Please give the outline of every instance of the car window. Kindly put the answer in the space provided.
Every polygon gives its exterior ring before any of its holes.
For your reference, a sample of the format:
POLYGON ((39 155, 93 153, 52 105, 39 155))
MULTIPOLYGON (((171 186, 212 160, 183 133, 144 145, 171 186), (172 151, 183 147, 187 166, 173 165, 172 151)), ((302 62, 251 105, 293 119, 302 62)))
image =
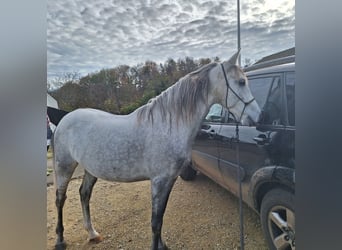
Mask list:
POLYGON ((211 122, 215 122, 220 123, 224 121, 224 117, 223 108, 221 105, 216 103, 217 104, 213 104, 210 109, 204 120, 204 121, 211 122))
POLYGON ((263 120, 261 121, 263 124, 278 125, 283 124, 283 120, 282 117, 283 113, 282 104, 281 85, 281 81, 279 76, 275 76, 272 81, 271 89, 270 90, 264 106, 263 107, 263 120))
MULTIPOLYGON (((259 107, 263 107, 266 101, 267 96, 269 92, 271 85, 274 80, 274 76, 265 76, 267 77, 263 77, 249 78, 248 80, 250 89, 255 99, 259 106, 259 107)), ((236 119, 232 113, 228 112, 228 123, 236 123, 236 119)))
POLYGON ((287 105, 288 117, 288 121, 290 126, 295 126, 295 73, 293 72, 289 72, 285 74, 286 92, 287 105))
POLYGON ((273 77, 269 76, 271 77, 256 78, 252 78, 248 80, 249 82, 249 86, 254 97, 259 106, 259 107, 263 107, 266 101, 267 96, 271 85, 274 79, 274 77, 273 77))

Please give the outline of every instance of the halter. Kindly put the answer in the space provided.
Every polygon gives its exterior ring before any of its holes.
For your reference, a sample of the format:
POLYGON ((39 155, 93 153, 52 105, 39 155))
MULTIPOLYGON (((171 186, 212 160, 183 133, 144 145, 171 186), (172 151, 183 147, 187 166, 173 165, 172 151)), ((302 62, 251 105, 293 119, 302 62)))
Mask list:
POLYGON ((228 90, 230 89, 234 94, 244 105, 244 107, 241 113, 239 121, 240 123, 243 114, 247 106, 248 105, 254 101, 255 100, 254 96, 251 100, 247 101, 247 102, 242 99, 230 86, 225 72, 223 64, 221 62, 221 66, 225 80, 227 86, 226 93, 226 106, 229 110, 228 105, 228 100, 227 102, 228 96, 228 90))
POLYGON ((240 225, 240 245, 242 250, 244 250, 244 235, 243 218, 242 197, 242 190, 240 167, 239 145, 239 123, 241 119, 246 107, 256 99, 254 97, 250 100, 246 102, 230 87, 224 68, 223 64, 221 62, 221 67, 223 72, 227 87, 226 94, 226 106, 229 111, 228 104, 228 90, 230 89, 234 94, 244 105, 244 107, 241 113, 239 121, 236 122, 236 157, 238 169, 237 173, 237 177, 239 182, 239 205, 240 225))

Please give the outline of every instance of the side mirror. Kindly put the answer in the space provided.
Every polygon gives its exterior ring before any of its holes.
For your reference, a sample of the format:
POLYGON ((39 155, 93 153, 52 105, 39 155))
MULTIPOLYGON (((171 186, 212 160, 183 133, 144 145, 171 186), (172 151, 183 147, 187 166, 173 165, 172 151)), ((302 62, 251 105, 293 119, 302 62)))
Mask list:
POLYGON ((222 117, 217 115, 212 115, 209 117, 209 121, 214 122, 222 122, 222 117))

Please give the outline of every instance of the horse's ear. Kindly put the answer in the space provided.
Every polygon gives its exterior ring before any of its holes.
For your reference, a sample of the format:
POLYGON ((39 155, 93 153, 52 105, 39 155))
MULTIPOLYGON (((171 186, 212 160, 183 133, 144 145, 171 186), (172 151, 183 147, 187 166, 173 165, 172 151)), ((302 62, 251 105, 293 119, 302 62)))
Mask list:
POLYGON ((239 65, 239 59, 240 53, 240 49, 238 49, 238 50, 228 61, 229 64, 232 65, 239 65))

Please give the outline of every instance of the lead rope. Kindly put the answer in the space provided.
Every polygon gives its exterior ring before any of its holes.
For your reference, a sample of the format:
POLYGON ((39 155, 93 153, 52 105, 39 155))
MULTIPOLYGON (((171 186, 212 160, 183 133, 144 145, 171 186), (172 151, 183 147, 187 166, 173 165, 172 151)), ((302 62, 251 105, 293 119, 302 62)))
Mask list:
POLYGON ((238 121, 236 124, 236 157, 238 170, 237 175, 238 180, 239 184, 239 208, 240 226, 240 242, 241 250, 244 250, 244 233, 243 216, 242 197, 242 191, 241 178, 240 167, 239 148, 239 130, 238 121))
MULTIPOLYGON (((238 121, 236 124, 236 150, 237 154, 236 154, 238 170, 237 176, 239 184, 239 206, 240 226, 240 242, 241 250, 244 250, 244 235, 243 218, 242 195, 241 176, 240 169, 239 148, 239 132, 238 121)), ((244 101, 229 85, 229 84, 224 68, 223 64, 221 62, 221 66, 226 83, 227 87, 226 92, 226 106, 229 110, 228 105, 228 90, 231 89, 231 90, 238 99, 244 103, 244 107, 241 114, 240 121, 245 110, 246 106, 253 102, 256 98, 253 98, 247 102, 244 101)))

